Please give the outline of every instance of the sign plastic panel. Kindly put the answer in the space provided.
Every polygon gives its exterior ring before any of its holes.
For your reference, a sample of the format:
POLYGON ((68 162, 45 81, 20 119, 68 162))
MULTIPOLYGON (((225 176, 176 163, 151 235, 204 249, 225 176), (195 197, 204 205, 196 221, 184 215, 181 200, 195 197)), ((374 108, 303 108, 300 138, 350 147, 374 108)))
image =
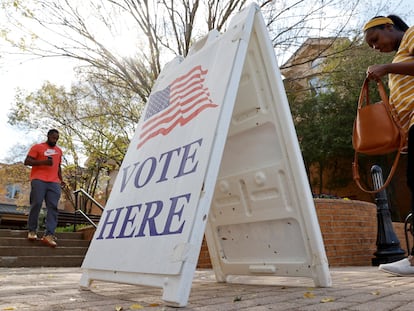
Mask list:
POLYGON ((299 276, 312 277, 317 286, 331 286, 331 280, 328 269, 328 264, 313 201, 283 85, 270 42, 262 18, 256 18, 249 42, 226 143, 210 212, 206 235, 216 276, 219 281, 226 281, 230 275, 250 275, 299 276))
POLYGON ((121 167, 105 209, 82 266, 81 286, 88 287, 93 280, 99 280, 159 287, 163 289, 163 298, 169 305, 186 306, 206 225, 209 221, 207 237, 218 280, 224 280, 227 275, 274 270, 278 275, 281 265, 286 265, 286 270, 299 269, 302 275, 312 275, 318 284, 327 285, 326 259, 318 225, 315 215, 291 118, 280 77, 259 9, 255 4, 234 16, 228 30, 223 35, 214 30, 204 39, 196 43, 185 60, 178 58, 166 65, 156 82, 121 167))

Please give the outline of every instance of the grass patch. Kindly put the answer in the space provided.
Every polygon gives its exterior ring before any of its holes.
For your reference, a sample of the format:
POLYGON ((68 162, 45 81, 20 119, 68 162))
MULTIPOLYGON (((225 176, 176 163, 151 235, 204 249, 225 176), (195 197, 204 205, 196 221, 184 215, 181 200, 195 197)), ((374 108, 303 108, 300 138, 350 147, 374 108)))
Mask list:
MULTIPOLYGON (((55 232, 60 232, 58 233, 67 232, 75 232, 74 227, 74 225, 69 225, 71 226, 61 227, 57 227, 55 230, 55 232)), ((88 227, 91 225, 83 224, 79 224, 77 225, 76 226, 76 231, 86 227, 88 227)))

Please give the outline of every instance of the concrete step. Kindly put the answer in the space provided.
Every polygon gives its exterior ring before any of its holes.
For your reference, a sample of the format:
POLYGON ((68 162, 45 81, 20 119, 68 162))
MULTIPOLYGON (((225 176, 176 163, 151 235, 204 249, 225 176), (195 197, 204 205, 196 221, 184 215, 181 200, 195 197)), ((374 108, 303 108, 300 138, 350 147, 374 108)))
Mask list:
MULTIPOLYGON (((26 238, 5 237, 1 237, 0 240, 0 246, 13 246, 17 247, 32 246, 37 246, 42 247, 47 246, 39 239, 35 241, 30 241, 25 237, 26 238)), ((59 239, 55 241, 58 245, 58 247, 88 247, 90 243, 91 242, 83 240, 75 239, 67 239, 57 238, 59 239)))
POLYGON ((43 247, 31 246, 26 247, 6 246, 0 246, 0 256, 67 256, 65 255, 74 256, 82 256, 86 255, 87 247, 65 247, 59 246, 55 248, 49 247, 45 245, 43 247))
MULTIPOLYGON (((3 229, 0 229, 0 238, 3 237, 27 238, 28 231, 24 230, 3 229)), ((59 232, 54 235, 59 239, 77 239, 82 240, 83 238, 83 233, 81 232, 59 232)), ((37 232, 38 237, 44 236, 43 235, 44 231, 41 231, 37 232)))
MULTIPOLYGON (((89 239, 84 241, 82 232, 74 232, 56 233, 58 247, 52 248, 46 245, 39 239, 35 241, 29 241, 27 238, 27 230, 22 230, 0 229, 0 267, 79 267, 82 263, 90 243, 89 239)), ((43 236, 43 232, 38 232, 39 237, 43 236)))
POLYGON ((84 257, 85 256, 70 256, 67 255, 63 256, 0 256, 0 267, 54 267, 81 267, 84 257))

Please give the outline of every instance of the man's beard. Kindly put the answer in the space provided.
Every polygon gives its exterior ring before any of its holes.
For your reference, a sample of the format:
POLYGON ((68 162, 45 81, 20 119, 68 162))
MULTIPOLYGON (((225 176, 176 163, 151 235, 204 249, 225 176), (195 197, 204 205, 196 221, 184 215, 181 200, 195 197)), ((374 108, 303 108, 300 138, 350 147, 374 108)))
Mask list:
POLYGON ((48 140, 47 144, 51 147, 52 147, 56 146, 56 143, 54 142, 49 142, 48 140))

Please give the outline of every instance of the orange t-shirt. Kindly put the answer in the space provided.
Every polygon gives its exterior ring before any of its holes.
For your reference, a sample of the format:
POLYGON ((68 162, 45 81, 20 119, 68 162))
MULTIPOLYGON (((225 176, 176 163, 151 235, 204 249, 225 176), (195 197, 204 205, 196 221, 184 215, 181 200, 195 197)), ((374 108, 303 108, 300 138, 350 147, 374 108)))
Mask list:
POLYGON ((32 146, 27 155, 37 160, 46 160, 50 156, 53 160, 53 166, 42 165, 36 166, 32 166, 30 177, 30 180, 36 179, 41 180, 47 182, 55 182, 60 183, 61 181, 58 175, 58 171, 61 163, 62 154, 62 150, 57 146, 53 147, 49 146, 46 142, 44 143, 40 143, 32 146))

